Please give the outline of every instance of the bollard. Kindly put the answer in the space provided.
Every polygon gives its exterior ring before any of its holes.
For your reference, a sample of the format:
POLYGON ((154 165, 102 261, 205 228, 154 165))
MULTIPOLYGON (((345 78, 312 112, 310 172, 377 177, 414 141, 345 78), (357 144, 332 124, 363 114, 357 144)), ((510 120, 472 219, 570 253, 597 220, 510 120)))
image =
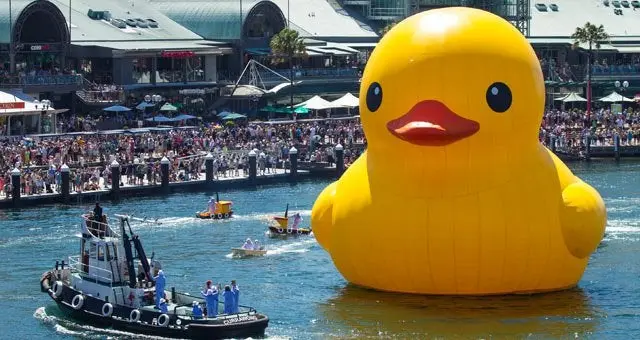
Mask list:
POLYGON ((111 188, 111 196, 113 200, 119 200, 120 196, 120 181, 121 171, 119 163, 114 159, 114 161, 110 164, 111 176, 112 187, 111 188))
POLYGON ((18 168, 14 168, 11 172, 12 195, 12 202, 14 207, 18 207, 20 203, 21 185, 21 172, 18 168))
POLYGON ((67 203, 69 202, 70 194, 70 169, 66 163, 61 166, 60 170, 61 174, 61 185, 60 192, 62 199, 63 203, 67 203))
POLYGON ((337 144, 334 148, 335 153, 336 171, 338 177, 339 177, 343 174, 344 170, 344 149, 342 145, 341 144, 337 144))
POLYGON ((587 135, 586 138, 585 157, 587 161, 590 161, 590 146, 591 140, 590 135, 587 135))
POLYGON ((251 185, 255 184, 256 180, 257 172, 257 156, 256 151, 252 150, 248 153, 249 161, 249 182, 251 185))
POLYGON ((615 160, 618 161, 620 160, 620 138, 618 134, 615 134, 614 137, 614 146, 615 160))
POLYGON ((164 193, 168 193, 169 191, 169 170, 170 162, 169 160, 166 156, 162 158, 160 162, 161 166, 161 184, 162 192, 164 193))
POLYGON ((298 164, 298 150, 293 146, 292 146, 289 151, 290 171, 290 178, 294 180, 297 176, 298 164))
POLYGON ((213 171, 213 167, 214 159, 213 154, 209 153, 204 157, 205 161, 205 175, 206 185, 209 186, 212 184, 214 176, 213 171))

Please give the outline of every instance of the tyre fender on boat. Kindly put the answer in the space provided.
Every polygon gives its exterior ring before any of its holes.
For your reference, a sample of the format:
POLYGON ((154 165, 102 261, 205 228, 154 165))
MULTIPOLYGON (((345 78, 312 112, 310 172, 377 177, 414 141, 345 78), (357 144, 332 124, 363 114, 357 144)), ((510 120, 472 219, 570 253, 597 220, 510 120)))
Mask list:
POLYGON ((229 218, 229 213, 225 213, 224 216, 224 218, 229 218))
POLYGON ((166 314, 161 314, 158 318, 158 325, 162 327, 166 327, 169 323, 170 319, 168 315, 166 314))
POLYGON ((302 234, 303 232, 299 229, 297 229, 297 234, 302 234))
POLYGON ((218 213, 217 216, 218 219, 222 219, 223 217, 224 216, 220 213, 218 213))
POLYGON ((281 228, 279 228, 277 229, 278 233, 283 233, 283 229, 281 228))
POLYGON ((55 281, 52 287, 53 295, 57 298, 61 297, 63 290, 63 283, 60 281, 55 281))
POLYGON ((292 233, 292 229, 288 228, 287 231, 288 234, 291 234, 292 233))
POLYGON ((105 303, 102 308, 102 315, 106 317, 110 317, 112 315, 113 311, 113 305, 109 303, 105 303))
POLYGON ((75 309, 78 310, 82 308, 84 302, 84 298, 81 294, 77 294, 72 300, 71 302, 71 306, 75 309))
POLYGON ((130 312, 130 317, 129 321, 132 322, 138 322, 140 319, 141 314, 139 310, 137 309, 135 309, 130 312))

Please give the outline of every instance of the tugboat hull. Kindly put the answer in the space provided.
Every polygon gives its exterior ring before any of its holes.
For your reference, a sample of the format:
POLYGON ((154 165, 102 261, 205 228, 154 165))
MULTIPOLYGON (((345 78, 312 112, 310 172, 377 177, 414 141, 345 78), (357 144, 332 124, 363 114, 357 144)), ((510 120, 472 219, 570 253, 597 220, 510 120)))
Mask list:
POLYGON ((220 317, 216 319, 200 319, 196 320, 189 317, 180 317, 173 314, 169 315, 169 322, 164 326, 159 324, 161 312, 157 311, 140 310, 139 320, 132 322, 131 317, 134 308, 114 304, 110 315, 104 315, 106 301, 83 294, 66 285, 63 286, 61 293, 58 298, 50 287, 54 286, 47 280, 43 280, 42 287, 54 301, 65 315, 80 322, 103 328, 110 328, 131 333, 172 338, 205 339, 218 339, 258 337, 264 337, 265 331, 268 325, 268 317, 255 313, 246 313, 220 317), (74 298, 79 295, 84 297, 80 308, 74 298))

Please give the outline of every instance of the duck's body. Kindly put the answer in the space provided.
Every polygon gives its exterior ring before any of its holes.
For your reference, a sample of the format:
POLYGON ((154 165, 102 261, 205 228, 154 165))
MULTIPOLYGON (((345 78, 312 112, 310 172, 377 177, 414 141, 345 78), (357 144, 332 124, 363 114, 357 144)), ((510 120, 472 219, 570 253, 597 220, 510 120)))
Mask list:
POLYGON ((331 255, 339 271, 352 283, 381 290, 429 294, 494 294, 551 291, 575 286, 585 270, 589 257, 602 238, 606 221, 605 205, 596 191, 576 177, 559 159, 537 141, 536 137, 544 101, 544 86, 535 55, 526 41, 512 26, 491 14, 467 8, 449 8, 419 14, 397 25, 381 42, 370 59, 363 77, 361 93, 361 116, 369 144, 368 150, 340 178, 321 193, 312 210, 312 227, 319 242, 331 255), (464 65, 481 73, 471 81, 468 95, 448 90, 448 81, 415 83, 421 74, 438 75, 445 63, 455 63, 460 57, 474 51, 485 58, 465 60, 464 65), (483 26, 493 27, 496 37, 475 42, 471 32, 483 32, 483 26), (502 52, 491 49, 497 47, 510 42, 509 51, 502 52), (484 72, 479 68, 493 66, 495 73, 484 72), (496 101, 489 96, 509 93, 496 101), (429 52, 411 53, 417 47, 429 52), (485 59, 494 55, 495 61, 485 59), (485 90, 487 103, 483 103, 485 90))

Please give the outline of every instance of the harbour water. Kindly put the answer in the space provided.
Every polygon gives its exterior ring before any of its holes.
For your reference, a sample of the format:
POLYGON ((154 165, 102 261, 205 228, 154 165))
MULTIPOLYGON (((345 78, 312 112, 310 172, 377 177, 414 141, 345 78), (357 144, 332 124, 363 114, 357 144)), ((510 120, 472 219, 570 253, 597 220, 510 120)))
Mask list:
MULTIPOLYGON (((328 182, 320 182, 264 187, 255 190, 221 192, 221 199, 233 200, 237 216, 229 221, 221 222, 195 219, 194 212, 204 208, 210 194, 177 194, 164 198, 128 199, 116 205, 103 202, 107 214, 121 213, 158 220, 159 224, 133 224, 134 230, 140 235, 148 254, 154 253, 162 263, 170 286, 198 294, 207 278, 224 284, 236 278, 242 292, 240 303, 253 306, 271 318, 267 334, 272 339, 385 338, 405 339, 450 338, 564 338, 623 339, 640 339, 640 163, 623 162, 619 164, 595 162, 570 165, 578 175, 596 187, 607 201, 609 221, 605 240, 591 259, 590 264, 578 288, 570 291, 534 296, 469 298, 408 296, 367 291, 347 284, 334 267, 330 258, 311 236, 291 240, 268 240, 265 235, 265 224, 273 215, 282 213, 288 202, 292 211, 301 212, 306 224, 315 198, 328 182), (270 249, 265 258, 231 259, 230 249, 240 245, 248 237, 258 239, 270 249)), ((63 318, 48 296, 39 292, 38 278, 58 260, 77 254, 80 242, 73 236, 78 233, 79 215, 93 206, 91 201, 85 206, 51 206, 17 211, 0 210, 0 308, 1 312, 0 338, 27 339, 117 338, 122 339, 136 338, 130 334, 87 327, 63 318)))

